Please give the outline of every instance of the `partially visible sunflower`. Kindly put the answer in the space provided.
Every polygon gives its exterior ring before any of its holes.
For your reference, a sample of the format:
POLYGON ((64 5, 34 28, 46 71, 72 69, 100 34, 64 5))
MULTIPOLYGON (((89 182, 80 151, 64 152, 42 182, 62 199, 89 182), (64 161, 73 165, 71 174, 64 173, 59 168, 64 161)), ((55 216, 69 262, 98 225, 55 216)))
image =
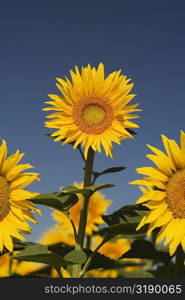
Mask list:
POLYGON ((137 229, 139 229, 146 224, 149 224, 148 233, 149 236, 154 229, 158 227, 160 228, 156 241, 158 243, 165 239, 165 245, 169 245, 170 256, 174 254, 180 243, 185 250, 185 133, 181 130, 180 139, 180 146, 178 146, 176 142, 162 135, 162 139, 166 153, 164 153, 155 147, 148 145, 148 147, 155 153, 147 155, 148 158, 153 161, 156 167, 142 167, 135 170, 140 174, 148 176, 130 183, 132 184, 136 184, 148 187, 146 188, 142 196, 138 199, 136 203, 141 203, 149 209, 149 211, 142 219, 137 229))
MULTIPOLYGON (((107 242, 100 248, 99 252, 104 255, 109 257, 112 259, 119 259, 120 256, 125 253, 128 252, 131 247, 131 243, 128 239, 122 238, 115 239, 117 240, 107 242)), ((102 238, 98 236, 93 238, 96 244, 99 244, 102 239, 102 238)))
MULTIPOLYGON (((45 232, 42 235, 38 240, 37 242, 44 245, 48 246, 59 243, 64 243, 70 246, 73 246, 75 242, 74 241, 73 230, 72 232, 71 227, 67 228, 64 229, 66 230, 62 230, 60 226, 56 225, 50 228, 45 232)), ((47 265, 39 263, 29 262, 24 261, 26 262, 21 262, 16 264, 14 267, 14 272, 19 275, 24 276, 28 275, 33 272, 40 271, 46 267, 47 265)), ((55 269, 51 268, 51 273, 50 277, 58 277, 58 273, 55 269)), ((68 272, 63 268, 61 268, 61 272, 63 276, 64 277, 68 276, 69 278, 68 272)))
MULTIPOLYGON (((70 246, 74 246, 75 245, 75 241, 73 231, 71 226, 63 228, 57 224, 47 230, 38 240, 38 243, 42 244, 47 246, 56 244, 61 243, 63 243, 70 246)), ((62 267, 61 268, 61 273, 64 278, 68 278, 71 276, 70 275, 67 270, 62 267)), ((54 278, 58 278, 59 276, 57 272, 54 268, 51 268, 51 277, 54 278)), ((34 268, 35 265, 27 265, 28 267, 33 268, 34 268)), ((39 270, 41 266, 38 263, 38 265, 39 270)), ((23 272, 24 270, 24 265, 23 267, 23 272)))
MULTIPOLYGON (((63 278, 72 278, 70 274, 65 268, 61 267, 60 271, 62 275, 63 278)), ((51 274, 51 278, 59 278, 59 275, 57 271, 53 268, 52 267, 51 274)))
POLYGON ((62 243, 72 246, 75 244, 74 236, 73 231, 71 226, 66 227, 63 230, 61 225, 60 227, 57 223, 56 225, 50 228, 39 238, 38 242, 44 245, 46 245, 48 246, 53 244, 62 243))
POLYGON ((35 211, 40 212, 31 202, 27 200, 34 197, 38 195, 38 193, 34 193, 24 189, 28 185, 35 181, 38 181, 38 173, 23 173, 24 170, 32 168, 31 164, 18 164, 24 155, 24 153, 20 154, 18 150, 13 154, 7 157, 7 146, 5 141, 3 139, 0 149, 0 251, 2 251, 4 246, 10 251, 14 250, 13 249, 12 237, 15 237, 21 240, 24 240, 24 238, 19 232, 27 233, 31 233, 31 228, 27 222, 27 220, 37 223, 31 212, 35 211))
MULTIPOLYGON (((102 220, 101 216, 106 213, 107 208, 108 208, 112 201, 105 199, 104 195, 98 191, 97 190, 89 199, 88 214, 86 230, 86 234, 91 235, 93 231, 97 231, 98 229, 98 225, 100 225, 104 223, 103 218, 102 220)), ((75 205, 70 208, 70 213, 73 221, 76 226, 77 230, 78 230, 80 215, 81 207, 83 203, 83 199, 84 199, 82 194, 78 193, 77 195, 79 200, 75 205)), ((71 224, 68 218, 62 213, 58 211, 54 211, 53 216, 54 220, 58 222, 61 226, 63 231, 66 228, 71 228, 71 224)), ((84 184, 75 182, 74 186, 78 188, 82 188, 84 184)))
POLYGON ((92 269, 94 270, 90 270, 87 275, 87 276, 91 278, 91 277, 96 278, 117 278, 118 276, 118 271, 113 269, 106 269, 108 270, 100 269, 92 269))
POLYGON ((19 262, 15 261, 15 263, 13 267, 13 272, 18 275, 25 276, 29 275, 31 273, 39 271, 45 268, 47 265, 40 263, 31 262, 25 261, 19 262))
POLYGON ((136 128, 140 126, 128 120, 139 117, 130 113, 137 111, 138 104, 128 106, 127 104, 136 96, 130 93, 133 87, 133 83, 125 75, 121 75, 121 70, 113 72, 105 78, 104 73, 104 66, 101 62, 96 70, 89 65, 86 67, 82 67, 81 73, 76 65, 75 72, 70 69, 71 81, 65 76, 65 80, 57 77, 58 83, 56 84, 61 94, 60 96, 56 95, 48 95, 52 99, 44 103, 52 106, 42 109, 46 111, 57 111, 46 116, 52 120, 45 122, 45 127, 57 129, 52 135, 56 141, 66 140, 62 144, 74 142, 74 149, 81 143, 84 148, 85 159, 90 145, 94 151, 101 152, 101 146, 103 147, 107 156, 113 157, 112 150, 112 142, 119 144, 123 140, 128 139, 133 137, 127 129, 136 128))
POLYGON ((4 255, 0 256, 0 277, 7 277, 9 276, 10 266, 10 257, 9 253, 5 253, 7 254, 2 254, 4 255))
MULTIPOLYGON (((131 243, 128 239, 122 238, 118 238, 117 240, 111 241, 108 242, 103 245, 98 252, 115 260, 119 259, 124 253, 128 252, 131 247, 131 243)), ((90 277, 103 278, 117 278, 119 273, 119 270, 115 269, 106 269, 108 270, 100 269, 93 269, 88 272, 88 276, 90 277)), ((124 270, 128 272, 136 271, 141 267, 135 266, 130 266, 124 267, 124 270)), ((102 240, 103 239, 99 236, 95 236, 94 238, 93 236, 93 242, 95 248, 102 240)), ((134 263, 139 263, 142 261, 139 259, 122 259, 122 261, 134 263)))

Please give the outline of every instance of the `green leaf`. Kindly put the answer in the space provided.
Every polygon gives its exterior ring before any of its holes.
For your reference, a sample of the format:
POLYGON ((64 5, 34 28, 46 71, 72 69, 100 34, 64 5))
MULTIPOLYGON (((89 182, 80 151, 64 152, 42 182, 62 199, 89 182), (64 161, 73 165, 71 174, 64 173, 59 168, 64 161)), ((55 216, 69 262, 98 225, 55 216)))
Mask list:
POLYGON ((132 223, 139 223, 141 219, 148 210, 149 209, 141 205, 128 205, 122 207, 118 210, 109 215, 103 215, 102 218, 108 225, 112 225, 119 224, 127 222, 132 223))
POLYGON ((131 245, 131 249, 127 252, 123 254, 120 258, 120 259, 125 258, 133 258, 152 259, 158 261, 162 261, 167 265, 169 265, 171 260, 170 256, 168 252, 160 251, 156 250, 154 246, 150 241, 144 240, 135 240, 131 245))
POLYGON ((68 261, 72 262, 74 264, 81 264, 85 263, 85 262, 87 259, 86 253, 80 250, 74 250, 70 251, 67 255, 66 254, 64 258, 68 261))
POLYGON ((124 223, 120 224, 112 225, 106 228, 101 229, 99 232, 100 235, 106 235, 106 238, 109 239, 120 235, 124 235, 131 236, 139 234, 139 235, 147 232, 147 225, 143 226, 140 230, 136 231, 136 229, 138 225, 138 223, 124 223))
POLYGON ((152 270, 148 270, 148 272, 150 272, 154 277, 161 278, 172 278, 176 277, 175 272, 173 272, 173 270, 168 268, 167 266, 163 265, 162 266, 158 266, 156 269, 152 270))
POLYGON ((56 243, 58 244, 53 244, 48 246, 48 250, 53 252, 63 257, 68 253, 73 250, 74 250, 74 247, 63 243, 56 243))
POLYGON ((62 212, 69 210, 73 205, 77 203, 78 199, 78 197, 72 193, 60 193, 54 192, 56 193, 41 194, 31 200, 34 204, 38 204, 48 206, 52 208, 56 209, 62 212))
POLYGON ((123 272, 122 273, 124 277, 129 278, 153 278, 156 277, 149 272, 144 270, 140 270, 132 272, 128 272, 123 270, 123 272))
MULTIPOLYGON (((107 269, 113 268, 117 266, 117 263, 112 259, 104 255, 99 253, 98 251, 93 258, 88 268, 88 270, 100 268, 107 269)), ((89 257, 92 253, 92 251, 86 249, 86 252, 89 257)))
POLYGON ((104 171, 100 172, 93 172, 93 176, 94 176, 93 182, 95 182, 95 181, 98 177, 103 175, 112 173, 119 172, 127 168, 125 167, 113 167, 111 168, 105 169, 104 171))
POLYGON ((97 185, 90 186, 83 188, 79 189, 74 186, 75 187, 71 186, 68 186, 63 188, 63 191, 71 191, 69 192, 75 194, 79 193, 83 194, 85 196, 89 196, 93 194, 95 192, 101 189, 110 188, 116 186, 113 184, 99 184, 97 185))
POLYGON ((75 186, 67 186, 63 188, 63 189, 64 192, 68 192, 71 193, 69 192, 73 193, 74 193, 74 192, 79 190, 80 189, 75 186))
POLYGON ((20 261, 27 261, 41 263, 49 265, 57 269, 62 266, 65 266, 69 264, 73 264, 71 262, 66 260, 62 257, 55 253, 48 253, 48 248, 49 247, 37 244, 36 244, 31 246, 30 246, 25 249, 16 255, 15 254, 12 258, 16 259, 20 261))
POLYGON ((132 136, 139 134, 137 133, 133 130, 129 128, 124 128, 132 135, 134 135, 132 136))
MULTIPOLYGON (((29 246, 16 255, 16 259, 17 258, 25 256, 35 255, 40 254, 47 254, 48 252, 48 247, 40 244, 36 244, 29 246)), ((14 255, 13 259, 15 257, 14 255)))

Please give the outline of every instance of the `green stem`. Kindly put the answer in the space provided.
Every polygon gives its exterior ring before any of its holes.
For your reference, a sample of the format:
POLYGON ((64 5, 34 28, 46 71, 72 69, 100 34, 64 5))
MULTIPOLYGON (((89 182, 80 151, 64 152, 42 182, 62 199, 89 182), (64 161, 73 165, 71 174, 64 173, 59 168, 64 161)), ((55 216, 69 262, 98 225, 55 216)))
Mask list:
POLYGON ((85 264, 83 269, 80 274, 80 278, 83 278, 89 267, 89 264, 90 266, 92 260, 100 248, 108 241, 113 237, 108 236, 106 237, 105 235, 105 238, 103 240, 97 247, 89 257, 85 264))
MULTIPOLYGON (((71 268, 72 272, 72 278, 79 278, 79 275, 81 271, 81 265, 79 264, 74 264, 74 266, 73 264, 71 268)), ((80 250, 81 249, 79 245, 77 243, 75 246, 75 250, 80 250)))
POLYGON ((89 249, 91 248, 91 241, 92 243, 91 237, 92 236, 88 235, 86 237, 86 248, 89 249))
MULTIPOLYGON (((78 275, 81 269, 80 270, 79 265, 72 265, 71 269, 73 278, 79 277, 78 276, 78 275)), ((77 241, 77 233, 76 228, 70 213, 67 214, 67 215, 71 223, 73 230, 75 241, 76 243, 77 241)), ((79 250, 78 248, 78 244, 76 244, 75 249, 78 250, 79 250)))
POLYGON ((75 225, 72 218, 70 214, 68 214, 68 217, 71 223, 73 230, 75 241, 77 241, 77 233, 75 225))
POLYGON ((184 271, 184 251, 181 245, 182 244, 180 244, 177 249, 176 252, 175 270, 175 277, 178 278, 183 278, 185 276, 184 271))
MULTIPOLYGON (((86 195, 84 198, 83 205, 81 209, 79 225, 78 233, 76 239, 76 244, 75 249, 78 250, 83 249, 85 236, 87 220, 88 209, 89 195, 86 195)), ((88 151, 87 159, 85 160, 85 164, 84 183, 84 187, 90 186, 91 184, 91 180, 93 168, 94 156, 94 152, 91 147, 90 147, 88 151)), ((72 277, 75 278, 79 278, 81 270, 81 265, 77 264, 79 265, 73 265, 72 268, 72 277)))
POLYGON ((60 268, 56 268, 56 270, 59 276, 59 278, 63 278, 61 271, 61 269, 60 268))
MULTIPOLYGON (((83 205, 81 210, 79 226, 78 237, 78 243, 81 247, 83 250, 85 235, 86 227, 88 210, 89 196, 90 195, 86 195, 84 198, 83 205)), ((84 183, 84 187, 90 186, 91 185, 91 181, 93 168, 94 156, 94 152, 91 147, 90 147, 88 151, 87 160, 86 158, 85 164, 84 183)))

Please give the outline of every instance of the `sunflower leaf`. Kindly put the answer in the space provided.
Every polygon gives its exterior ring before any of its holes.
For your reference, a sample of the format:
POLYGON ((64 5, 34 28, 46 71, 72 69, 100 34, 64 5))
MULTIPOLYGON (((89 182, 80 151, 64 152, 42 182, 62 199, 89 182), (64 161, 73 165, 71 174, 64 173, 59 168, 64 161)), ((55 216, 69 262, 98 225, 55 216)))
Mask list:
POLYGON ((87 257, 84 251, 78 250, 73 250, 71 251, 64 256, 64 260, 65 258, 66 260, 71 262, 75 264, 81 264, 85 263, 85 262, 87 259, 87 257))
MULTIPOLYGON (((87 270, 89 270, 99 268, 107 269, 116 267, 117 266, 117 262, 114 260, 104 255, 99 253, 100 252, 97 252, 92 259, 92 260, 87 270)), ((89 256, 93 253, 91 252, 93 251, 85 249, 87 250, 85 250, 87 255, 89 256)))
POLYGON ((148 208, 145 207, 141 205, 129 205, 121 207, 119 210, 117 210, 109 215, 103 215, 102 218, 108 225, 112 225, 124 223, 126 222, 131 223, 139 223, 141 219, 148 209, 148 208))
POLYGON ((125 128, 131 135, 134 135, 132 136, 139 134, 133 130, 129 128, 125 128))
POLYGON ((70 191, 70 193, 75 194, 80 193, 84 195, 84 196, 88 195, 89 196, 93 194, 95 192, 101 189, 110 188, 116 186, 113 184, 97 184, 99 185, 94 185, 79 189, 77 187, 73 186, 68 186, 63 188, 63 191, 70 191))
POLYGON ((31 255, 33 256, 38 254, 40 255, 49 253, 48 252, 48 247, 44 245, 38 244, 34 244, 32 245, 27 247, 19 253, 18 254, 13 256, 14 259, 16 257, 18 259, 22 257, 26 257, 31 255))
POLYGON ((127 222, 119 224, 112 225, 106 228, 99 230, 98 234, 102 236, 106 236, 107 239, 110 239, 120 235, 127 236, 133 236, 140 235, 147 232, 147 225, 143 226, 140 230, 136 231, 136 229, 138 225, 138 223, 125 223, 127 222))
POLYGON ((144 270, 140 270, 132 272, 124 271, 123 269, 122 273, 123 277, 128 278, 154 278, 155 276, 149 272, 144 270))
POLYGON ((93 172, 93 177, 94 175, 93 182, 93 183, 95 182, 97 178, 103 175, 112 173, 119 172, 127 168, 125 167, 113 167, 111 168, 105 169, 104 171, 100 172, 93 172))
MULTIPOLYGON (((150 272, 154 277, 161 278, 174 278, 175 276, 175 275, 172 269, 168 269, 170 268, 165 265, 161 265, 163 266, 159 266, 154 270, 148 270, 148 272, 150 272)), ((184 271, 185 273, 185 270, 184 271)))
POLYGON ((120 258, 120 259, 125 258, 133 258, 152 259, 158 261, 162 261, 167 265, 169 265, 171 258, 170 260, 170 256, 168 252, 160 251, 156 250, 154 246, 150 241, 142 240, 134 240, 131 245, 131 249, 127 252, 123 254, 120 258))
POLYGON ((48 206, 58 210, 64 212, 66 211, 75 204, 77 203, 78 199, 78 197, 72 193, 60 193, 54 192, 56 193, 41 194, 31 200, 33 203, 48 206))
POLYGON ((36 244, 31 246, 30 246, 25 249, 16 255, 15 254, 12 258, 16 259, 20 261, 26 261, 40 263, 46 264, 51 266, 57 269, 62 266, 66 266, 70 264, 74 264, 70 261, 68 261, 59 255, 55 253, 49 253, 48 251, 48 247, 43 245, 36 244))

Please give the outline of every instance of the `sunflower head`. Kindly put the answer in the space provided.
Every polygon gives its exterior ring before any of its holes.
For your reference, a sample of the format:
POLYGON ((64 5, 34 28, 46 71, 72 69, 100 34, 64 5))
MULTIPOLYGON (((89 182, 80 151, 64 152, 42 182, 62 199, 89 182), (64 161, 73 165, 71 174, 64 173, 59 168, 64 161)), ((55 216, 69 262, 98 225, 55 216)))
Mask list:
MULTIPOLYGON (((119 259, 122 255, 130 250, 131 246, 131 242, 127 239, 121 237, 114 240, 110 241, 106 243, 100 248, 99 252, 103 255, 110 257, 110 258, 115 260, 119 259)), ((119 273, 119 269, 106 269, 108 270, 100 269, 93 269, 88 272, 88 276, 92 277, 101 278, 114 278, 118 277, 119 273)), ((141 267, 136 264, 142 263, 140 259, 125 258, 121 260, 128 263, 133 263, 137 265, 133 266, 127 266, 123 269, 127 272, 133 272, 139 270, 141 267)), ((94 236, 93 239, 93 248, 96 248, 98 244, 102 241, 102 237, 98 236, 94 236)))
MULTIPOLYGON (((119 259, 121 255, 122 255, 127 252, 131 248, 131 244, 129 240, 124 238, 116 238, 118 239, 107 242, 100 248, 99 252, 104 255, 109 257, 112 259, 119 259)), ((102 240, 103 239, 99 236, 95 236, 93 239, 94 245, 97 246, 102 240)))
POLYGON ((48 95, 52 100, 45 102, 51 106, 42 109, 46 111, 55 111, 55 113, 50 114, 46 117, 52 120, 45 122, 45 127, 57 129, 52 135, 56 141, 64 140, 63 144, 74 142, 74 149, 81 143, 84 148, 84 154, 86 159, 89 147, 91 146, 93 150, 101 152, 101 147, 103 147, 107 156, 113 157, 112 152, 112 142, 119 144, 123 140, 133 137, 127 129, 140 127, 129 120, 139 117, 130 113, 140 110, 136 108, 139 104, 127 105, 136 95, 130 93, 133 87, 133 83, 124 75, 121 75, 121 71, 116 71, 105 77, 104 72, 104 66, 101 62, 96 70, 93 66, 82 67, 81 73, 76 65, 75 71, 70 70, 71 80, 66 77, 65 79, 57 78, 57 86, 62 95, 48 95))
POLYGON ((162 139, 166 153, 165 153, 154 147, 149 145, 148 146, 152 151, 154 153, 146 156, 157 166, 153 167, 146 167, 135 169, 140 174, 148 176, 130 183, 133 184, 138 184, 146 187, 142 196, 137 201, 137 203, 141 203, 145 206, 149 208, 149 212, 144 216, 139 225, 138 229, 142 227, 145 224, 149 224, 148 235, 156 228, 161 227, 156 240, 158 243, 165 239, 165 244, 169 244, 170 255, 173 255, 180 243, 185 250, 185 133, 181 130, 180 139, 180 147, 175 141, 170 139, 163 135, 162 134, 162 139))
MULTIPOLYGON (((89 199, 88 214, 86 230, 86 234, 91 235, 92 235, 93 231, 98 231, 98 225, 100 225, 104 223, 103 219, 100 217, 104 214, 105 214, 108 208, 112 201, 110 200, 105 199, 105 197, 101 192, 97 191, 91 195, 89 199)), ((77 192, 78 201, 75 205, 70 208, 70 214, 77 229, 78 230, 79 223, 80 217, 80 213, 84 198, 82 194, 78 194, 77 192)), ((68 218, 62 213, 58 211, 54 211, 53 213, 53 217, 56 222, 64 228, 69 229, 67 228, 71 228, 72 231, 71 224, 68 218)), ((82 188, 84 184, 80 183, 74 182, 74 186, 78 188, 82 188)))
POLYGON ((19 152, 18 150, 13 154, 7 157, 7 146, 5 141, 3 139, 0 149, 0 251, 2 251, 4 246, 10 251, 14 250, 13 249, 12 237, 15 237, 19 239, 24 240, 23 236, 20 235, 20 232, 27 233, 31 233, 31 228, 27 222, 28 220, 37 223, 31 212, 35 211, 40 212, 28 199, 32 198, 38 195, 38 193, 33 193, 29 191, 24 189, 27 186, 31 183, 38 180, 38 173, 24 173, 23 171, 33 167, 29 164, 18 164, 24 155, 19 152))
POLYGON ((32 262, 27 261, 17 262, 17 260, 14 266, 13 271, 13 272, 17 274, 22 276, 26 276, 30 274, 31 273, 39 271, 46 267, 46 265, 45 264, 32 262))
POLYGON ((0 277, 5 277, 9 276, 10 262, 10 257, 9 253, 6 253, 1 256, 0 257, 0 277))
MULTIPOLYGON (((107 242, 100 248, 99 253, 101 253, 101 254, 109 257, 112 259, 119 259, 121 255, 127 252, 130 248, 130 241, 127 239, 121 238, 115 239, 117 240, 107 242)), ((101 278, 117 278, 118 276, 118 270, 114 269, 106 269, 108 270, 100 269, 93 269, 88 272, 88 277, 101 278)), ((102 239, 103 238, 97 235, 93 237, 93 248, 95 248, 101 243, 102 239)))
POLYGON ((39 238, 38 242, 45 245, 50 245, 59 243, 63 243, 68 245, 73 246, 75 243, 73 232, 71 226, 65 227, 65 230, 60 226, 58 224, 50 228, 39 238))

